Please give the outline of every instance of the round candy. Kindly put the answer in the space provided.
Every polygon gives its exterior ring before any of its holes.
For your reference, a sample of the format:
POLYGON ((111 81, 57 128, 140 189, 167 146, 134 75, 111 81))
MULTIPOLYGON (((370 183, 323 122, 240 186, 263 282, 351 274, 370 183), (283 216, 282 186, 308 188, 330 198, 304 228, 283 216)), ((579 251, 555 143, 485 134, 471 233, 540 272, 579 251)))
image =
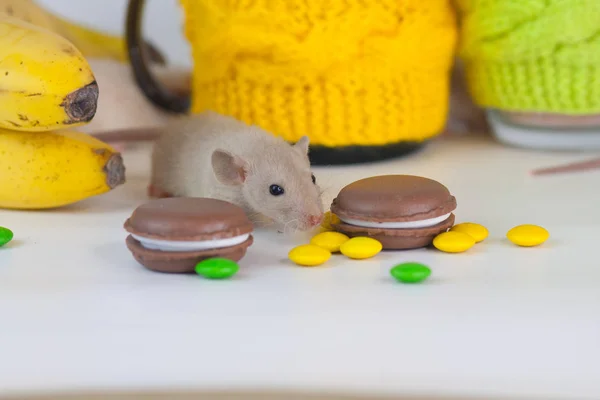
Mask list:
POLYGON ((473 223, 461 223, 453 226, 450 231, 466 233, 475 239, 476 243, 482 242, 484 240, 488 237, 488 230, 483 226, 479 224, 473 223))
POLYGON ((526 224, 514 227, 508 231, 506 236, 510 241, 519 246, 528 247, 536 246, 541 244, 545 242, 549 237, 549 232, 545 229, 539 226, 526 224))
POLYGON ((223 279, 230 278, 238 272, 239 268, 238 264, 231 260, 223 258, 211 258, 199 262, 194 269, 197 274, 209 279, 223 279))
POLYGON ((433 241, 433 244, 438 250, 450 253, 458 253, 463 252, 471 248, 476 243, 474 238, 469 235, 465 233, 453 231, 449 231, 440 234, 435 237, 433 241))
POLYGON ((345 242, 349 240, 349 237, 341 233, 337 232, 323 232, 316 235, 312 238, 310 243, 317 246, 324 248, 333 253, 338 252, 341 245, 345 242))
POLYGON ((379 253, 382 249, 382 244, 375 239, 368 237, 354 237, 345 242, 340 246, 340 250, 342 254, 350 258, 355 259, 364 259, 372 257, 379 253))
POLYGON ((431 270, 426 266, 422 264, 414 262, 410 262, 397 265, 390 270, 390 274, 397 280, 401 282, 408 283, 416 283, 421 282, 428 278, 431 274, 431 270))
POLYGON ((0 227, 0 247, 4 246, 5 245, 10 242, 13 238, 13 233, 10 229, 2 227, 0 227))
POLYGON ((302 266, 315 266, 320 265, 324 263, 329 260, 331 256, 331 252, 328 250, 313 244, 307 244, 298 246, 291 250, 288 254, 289 259, 295 263, 302 266))
POLYGON ((321 224, 321 230, 326 231, 332 231, 334 230, 332 226, 332 224, 336 224, 341 222, 341 220, 334 214, 330 211, 328 211, 324 213, 323 220, 321 224))

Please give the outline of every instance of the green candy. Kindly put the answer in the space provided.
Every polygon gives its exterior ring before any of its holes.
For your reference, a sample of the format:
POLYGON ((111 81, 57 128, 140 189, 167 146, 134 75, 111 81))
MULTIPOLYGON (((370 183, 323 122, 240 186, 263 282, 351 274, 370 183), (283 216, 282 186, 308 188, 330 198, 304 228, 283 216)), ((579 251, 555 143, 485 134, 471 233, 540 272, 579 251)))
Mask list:
POLYGON ((10 229, 2 227, 0 227, 0 247, 4 246, 5 245, 10 242, 13 238, 13 233, 10 229))
POLYGON ((237 263, 231 260, 223 258, 211 258, 199 262, 194 269, 197 274, 209 279, 226 279, 231 277, 237 273, 239 269, 239 267, 237 263))
POLYGON ((397 280, 401 282, 408 283, 418 283, 423 281, 429 277, 431 273, 431 269, 422 264, 414 262, 410 262, 397 265, 390 270, 391 275, 397 280))

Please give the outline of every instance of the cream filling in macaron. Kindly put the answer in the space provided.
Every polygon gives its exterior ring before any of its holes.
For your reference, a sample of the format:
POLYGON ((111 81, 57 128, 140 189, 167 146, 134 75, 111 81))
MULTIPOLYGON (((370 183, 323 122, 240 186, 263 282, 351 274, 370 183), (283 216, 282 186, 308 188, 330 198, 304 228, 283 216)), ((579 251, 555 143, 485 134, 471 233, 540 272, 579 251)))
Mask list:
POLYGON ((231 247, 243 243, 249 238, 250 234, 246 234, 229 238, 211 240, 199 241, 176 241, 156 239, 147 238, 132 234, 135 239, 139 241, 141 245, 145 248, 153 250, 173 252, 185 252, 200 251, 221 248, 231 247))
POLYGON ((348 224, 368 228, 398 229, 416 229, 434 226, 446 220, 451 214, 450 213, 437 217, 428 219, 412 221, 396 222, 387 222, 365 221, 353 219, 341 218, 339 219, 348 224))

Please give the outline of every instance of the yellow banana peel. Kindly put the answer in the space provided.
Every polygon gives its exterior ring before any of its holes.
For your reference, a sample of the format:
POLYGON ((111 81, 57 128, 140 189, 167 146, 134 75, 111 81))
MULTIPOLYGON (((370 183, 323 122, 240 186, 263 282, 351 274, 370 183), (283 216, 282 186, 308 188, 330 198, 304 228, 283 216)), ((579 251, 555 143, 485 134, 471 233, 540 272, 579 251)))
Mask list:
POLYGON ((63 131, 28 133, 0 129, 0 208, 17 209, 46 209, 60 207, 108 192, 125 182, 125 169, 121 155, 112 147, 86 134, 74 131, 63 131))
POLYGON ((82 125, 91 121, 96 112, 98 100, 98 88, 94 75, 88 62, 73 44, 62 37, 45 29, 16 18, 4 16, 0 18, 0 128, 32 132, 47 131, 82 125))

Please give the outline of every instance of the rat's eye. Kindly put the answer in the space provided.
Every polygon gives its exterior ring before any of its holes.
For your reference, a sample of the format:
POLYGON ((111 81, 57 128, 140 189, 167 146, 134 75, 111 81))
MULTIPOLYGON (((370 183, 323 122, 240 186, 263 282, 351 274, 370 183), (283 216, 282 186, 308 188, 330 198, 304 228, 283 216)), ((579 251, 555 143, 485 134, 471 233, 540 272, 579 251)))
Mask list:
POLYGON ((311 174, 313 184, 316 184, 316 176, 315 178, 314 174, 311 174))
POLYGON ((284 193, 284 189, 280 186, 275 184, 272 184, 269 188, 270 194, 274 196, 278 196, 283 194, 284 193))

